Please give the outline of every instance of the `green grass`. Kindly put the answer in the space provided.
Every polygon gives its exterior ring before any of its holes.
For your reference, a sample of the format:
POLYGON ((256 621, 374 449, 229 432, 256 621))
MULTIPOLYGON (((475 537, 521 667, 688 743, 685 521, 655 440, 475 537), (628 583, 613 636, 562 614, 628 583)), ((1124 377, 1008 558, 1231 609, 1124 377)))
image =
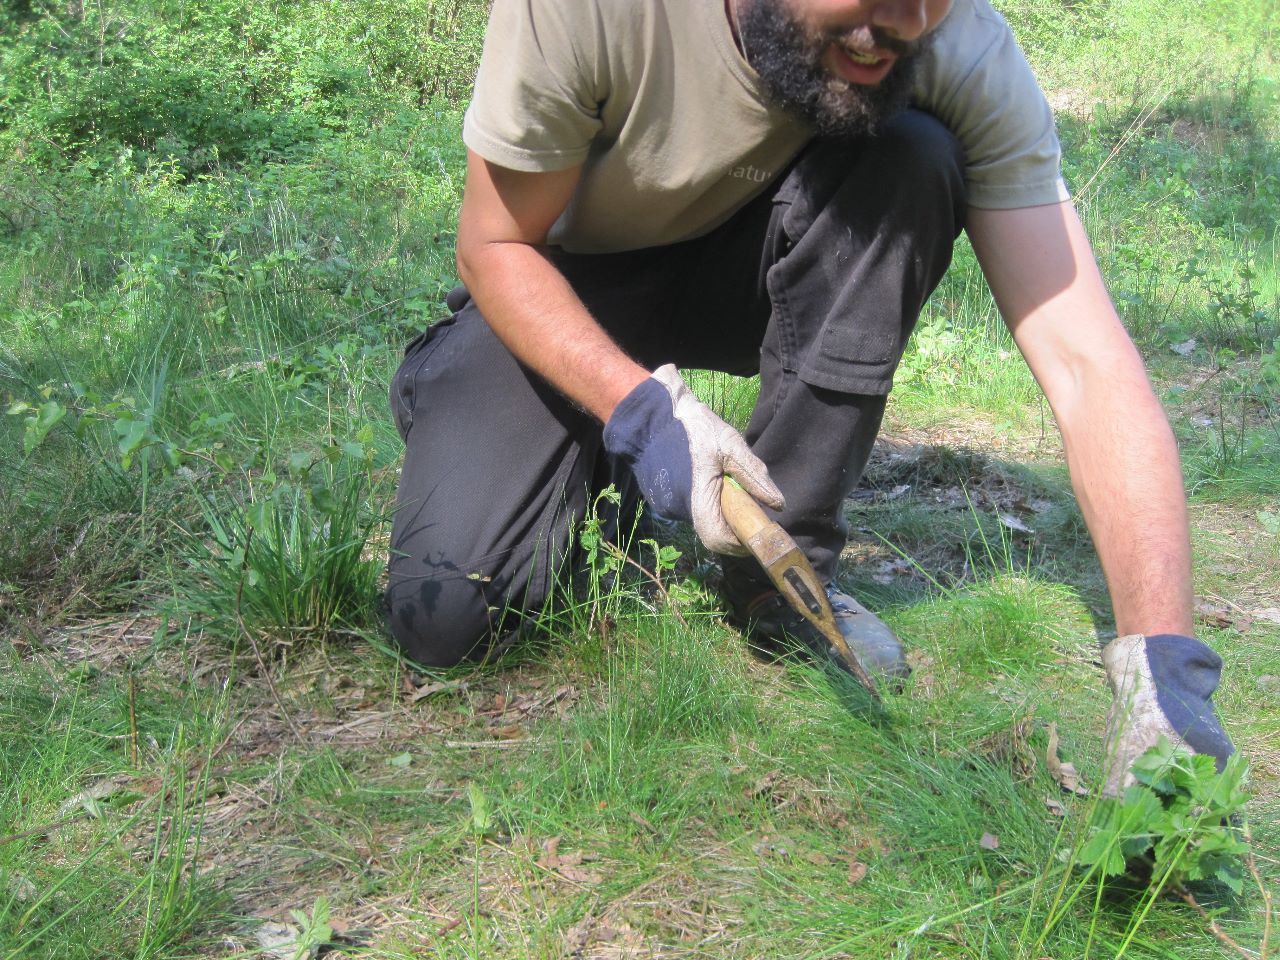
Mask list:
MULTIPOLYGON (((460 73, 474 53, 480 3, 427 5, 407 42, 386 5, 365 1, 350 23, 310 4, 279 16, 214 2, 180 32, 149 2, 127 11, 139 30, 97 59, 123 9, 109 3, 58 23, 6 10, 0 88, 16 111, 0 132, 0 394, 17 412, 0 418, 0 637, 0 957, 169 959, 253 954, 257 926, 329 904, 335 957, 832 957, 1083 958, 1224 956, 1205 920, 1172 896, 1148 902, 1141 886, 1099 885, 1071 867, 1094 801, 1062 794, 1045 769, 1050 722, 1087 781, 1100 768, 1105 689, 1096 644, 1113 626, 1096 561, 1068 486, 1051 416, 999 318, 966 242, 922 317, 885 419, 888 438, 848 510, 853 531, 839 577, 909 640, 916 673, 878 712, 850 685, 798 662, 760 663, 719 620, 696 547, 662 576, 680 615, 625 575, 598 580, 549 614, 541 634, 496 666, 417 677, 388 655, 373 612, 399 446, 384 395, 403 343, 445 310, 462 173, 460 73), (190 79, 186 112, 146 107, 166 77, 190 79), (27 417, 62 416, 30 450, 27 417), (55 63, 44 40, 22 32, 37 20, 59 37, 55 63), (116 787, 98 800, 69 802, 106 780, 116 787), (250 33, 261 56, 241 58, 250 33)), ((1153 0, 1002 2, 1058 110, 1067 171, 1111 288, 1180 437, 1194 524, 1201 633, 1229 662, 1217 699, 1231 734, 1254 762, 1250 816, 1263 879, 1274 888, 1280 844, 1274 735, 1280 629, 1267 615, 1280 595, 1280 360, 1280 90, 1272 3, 1217 0, 1171 13, 1153 0)), ((1227 933, 1256 950, 1263 932, 1260 896, 1198 892, 1227 933)), ((735 425, 746 425, 757 384, 698 371, 690 382, 735 425)))
POLYGON ((29 662, 8 649, 0 724, 4 744, 0 765, 6 789, 0 796, 0 819, 5 832, 0 861, 6 887, 0 895, 0 921, 6 958, 135 956, 164 957, 210 923, 224 921, 225 900, 208 878, 197 875, 211 753, 225 730, 223 706, 214 692, 162 690, 131 675, 70 669, 54 660, 29 662))

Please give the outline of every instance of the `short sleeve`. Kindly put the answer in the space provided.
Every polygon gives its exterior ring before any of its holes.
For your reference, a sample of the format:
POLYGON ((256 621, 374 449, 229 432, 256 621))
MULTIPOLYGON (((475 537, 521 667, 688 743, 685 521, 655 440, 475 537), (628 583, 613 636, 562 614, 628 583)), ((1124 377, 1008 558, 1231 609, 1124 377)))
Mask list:
POLYGON ((965 152, 969 204, 978 208, 1005 209, 1056 203, 1070 198, 1061 176, 1061 150, 1051 109, 1007 23, 983 0, 958 0, 939 29, 926 56, 917 90, 917 105, 937 116, 958 138, 965 152))
POLYGON ((494 0, 472 99, 464 120, 463 138, 467 146, 490 162, 513 169, 534 172, 563 169, 585 161, 593 138, 601 128, 600 110, 607 93, 597 48, 600 34, 595 4, 589 0, 494 0))

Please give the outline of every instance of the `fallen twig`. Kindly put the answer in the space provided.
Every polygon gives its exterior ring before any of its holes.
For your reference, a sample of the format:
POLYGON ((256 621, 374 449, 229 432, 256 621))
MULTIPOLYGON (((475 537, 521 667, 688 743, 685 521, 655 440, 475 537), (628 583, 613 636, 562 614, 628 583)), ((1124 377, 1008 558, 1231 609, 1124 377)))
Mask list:
POLYGON ((1243 829, 1243 836, 1250 849, 1246 857, 1247 867, 1258 888, 1263 900, 1264 909, 1263 930, 1259 953, 1260 960, 1267 960, 1269 953, 1269 947, 1273 916, 1273 903, 1271 890, 1264 882, 1258 869, 1256 860, 1253 850, 1253 842, 1250 828, 1246 825, 1243 829))
POLYGON ((671 613, 683 627, 688 628, 688 624, 672 600, 669 593, 658 575, 625 553, 622 549, 606 541, 604 545, 607 551, 619 557, 626 563, 636 568, 653 584, 664 603, 671 613))
POLYGON ((1173 888, 1175 893, 1196 911, 1205 920, 1214 936, 1222 943, 1236 952, 1247 960, 1261 960, 1262 955, 1244 947, 1228 935, 1213 917, 1212 918, 1191 892, 1181 884, 1173 888))

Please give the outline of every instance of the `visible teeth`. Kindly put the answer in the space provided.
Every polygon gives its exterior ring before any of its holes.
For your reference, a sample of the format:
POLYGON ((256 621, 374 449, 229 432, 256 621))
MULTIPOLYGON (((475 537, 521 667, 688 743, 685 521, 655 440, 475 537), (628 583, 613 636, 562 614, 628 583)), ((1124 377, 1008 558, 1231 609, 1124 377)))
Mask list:
POLYGON ((874 64, 879 62, 879 57, 872 54, 863 53, 846 47, 844 48, 849 58, 858 63, 868 65, 874 64))

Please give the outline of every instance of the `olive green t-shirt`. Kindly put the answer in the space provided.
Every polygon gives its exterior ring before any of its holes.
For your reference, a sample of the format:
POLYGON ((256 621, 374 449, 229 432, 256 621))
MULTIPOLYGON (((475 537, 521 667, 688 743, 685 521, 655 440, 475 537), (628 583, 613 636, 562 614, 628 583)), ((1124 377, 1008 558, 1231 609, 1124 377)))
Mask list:
MULTIPOLYGON (((769 104, 760 81, 736 47, 722 0, 494 0, 473 99, 463 124, 466 145, 492 163, 520 171, 552 171, 582 164, 581 178, 569 206, 550 231, 549 242, 574 252, 611 252, 680 242, 712 230, 768 186, 813 136, 806 124, 769 104)), ((1060 174, 1060 149, 1050 109, 1006 22, 983 0, 955 0, 922 60, 912 104, 935 115, 957 136, 965 152, 969 204, 987 208, 1014 208, 1059 202, 1068 196, 1060 174)))

